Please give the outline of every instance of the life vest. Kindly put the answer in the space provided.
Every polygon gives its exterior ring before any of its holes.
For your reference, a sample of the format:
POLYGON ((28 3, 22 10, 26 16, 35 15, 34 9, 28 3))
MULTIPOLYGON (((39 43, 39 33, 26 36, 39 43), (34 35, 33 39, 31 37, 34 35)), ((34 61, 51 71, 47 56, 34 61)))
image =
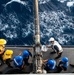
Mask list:
POLYGON ((67 68, 69 64, 67 61, 66 63, 62 65, 63 67, 67 68))
POLYGON ((0 45, 0 55, 2 55, 3 54, 5 49, 5 45, 0 45))
POLYGON ((6 50, 3 55, 3 59, 4 61, 8 59, 11 59, 13 54, 13 51, 11 50, 6 50))
POLYGON ((3 54, 5 49, 5 44, 8 42, 4 39, 0 39, 0 55, 2 55, 3 54))
POLYGON ((62 66, 63 68, 67 69, 69 65, 69 62, 64 62, 60 61, 58 66, 62 66))
POLYGON ((57 50, 53 47, 56 46, 57 46, 59 51, 59 52, 63 52, 63 50, 60 44, 56 41, 55 40, 53 45, 52 43, 52 47, 55 51, 57 50))

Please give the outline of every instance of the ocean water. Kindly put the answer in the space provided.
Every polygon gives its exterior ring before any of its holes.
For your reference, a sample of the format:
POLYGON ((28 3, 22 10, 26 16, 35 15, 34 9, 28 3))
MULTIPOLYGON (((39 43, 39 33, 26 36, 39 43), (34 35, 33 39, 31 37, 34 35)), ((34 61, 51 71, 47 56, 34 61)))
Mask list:
MULTIPOLYGON (((27 46, 34 45, 34 39, 33 37, 35 33, 34 20, 34 12, 33 8, 34 10, 33 1, 35 0, 0 0, 0 38, 3 38, 7 40, 7 45, 23 45, 27 46)), ((54 37, 61 45, 74 45, 74 0, 38 0, 39 4, 39 18, 40 30, 41 44, 46 44, 50 43, 48 41, 50 37, 54 37)))

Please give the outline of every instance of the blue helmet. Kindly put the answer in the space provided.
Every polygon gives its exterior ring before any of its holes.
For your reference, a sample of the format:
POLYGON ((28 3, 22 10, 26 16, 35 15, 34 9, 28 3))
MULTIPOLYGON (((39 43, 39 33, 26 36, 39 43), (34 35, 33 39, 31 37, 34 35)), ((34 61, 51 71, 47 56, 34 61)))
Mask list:
POLYGON ((68 62, 68 58, 67 57, 63 57, 62 60, 62 62, 68 62))
POLYGON ((29 54, 28 50, 24 50, 22 54, 23 57, 25 57, 29 56, 29 54))
POLYGON ((48 62, 47 62, 49 66, 54 66, 55 62, 56 64, 55 60, 48 60, 48 62))
POLYGON ((14 65, 17 66, 21 66, 23 64, 23 60, 22 56, 15 56, 14 59, 14 65))

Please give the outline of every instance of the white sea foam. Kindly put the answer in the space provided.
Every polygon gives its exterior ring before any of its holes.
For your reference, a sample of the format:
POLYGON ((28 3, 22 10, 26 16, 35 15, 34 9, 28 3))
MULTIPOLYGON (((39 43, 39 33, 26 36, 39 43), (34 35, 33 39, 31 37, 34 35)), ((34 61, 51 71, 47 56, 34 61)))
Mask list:
POLYGON ((10 13, 8 16, 11 21, 16 24, 19 24, 20 22, 18 18, 16 13, 10 13))
POLYGON ((27 23, 26 26, 26 28, 22 28, 22 37, 24 37, 24 38, 28 36, 30 33, 33 34, 34 34, 33 23, 27 23))
POLYGON ((68 34, 63 31, 66 29, 72 28, 73 30, 74 26, 72 19, 68 16, 62 11, 54 12, 56 11, 49 12, 43 11, 45 12, 40 12, 40 24, 42 29, 43 29, 41 33, 41 38, 45 38, 47 35, 50 39, 50 37, 54 36, 54 38, 58 40, 60 44, 61 42, 61 44, 68 43, 69 42, 71 37, 74 36, 72 34, 68 34), (46 21, 46 22, 45 23, 45 21, 46 21))
POLYGON ((8 38, 10 38, 10 39, 17 38, 18 37, 18 33, 17 30, 19 28, 18 25, 16 25, 20 23, 17 17, 16 14, 13 13, 8 14, 7 16, 0 15, 0 31, 2 31, 4 35, 8 38), (6 17, 8 17, 7 21, 5 20, 6 19, 6 17), (17 20, 17 21, 16 20, 17 20), (6 22, 5 21, 6 21, 6 22), (16 21, 16 22, 15 21, 16 21))
POLYGON ((67 2, 67 6, 70 7, 74 5, 74 1, 70 1, 72 2, 67 2))
POLYGON ((57 0, 60 1, 62 3, 63 3, 68 0, 57 0))
POLYGON ((39 4, 44 4, 52 0, 38 0, 39 2, 39 4))
POLYGON ((28 4, 24 1, 18 0, 12 0, 8 2, 5 4, 5 7, 13 2, 15 2, 19 3, 23 5, 27 5, 28 4))
MULTIPOLYGON (((71 33, 68 34, 63 31, 67 28, 68 29, 72 28, 73 30, 74 28, 74 26, 72 18, 68 16, 62 11, 54 12, 56 11, 48 11, 50 12, 45 11, 44 12, 40 12, 39 15, 40 17, 39 21, 40 19, 41 34, 40 32, 41 38, 41 39, 49 40, 44 38, 46 38, 46 37, 50 38, 50 37, 54 36, 55 40, 56 38, 58 42, 59 41, 60 44, 68 43, 71 39, 72 38, 73 40, 74 36, 74 35, 70 34, 71 33)), ((20 38, 18 36, 19 34, 20 24, 22 24, 19 20, 16 13, 10 13, 6 16, 8 17, 7 22, 8 23, 5 23, 3 22, 5 18, 6 17, 2 15, 1 17, 0 15, 0 31, 3 31, 3 33, 6 37, 11 39, 16 38, 20 38)), ((21 29, 22 32, 20 36, 24 37, 24 38, 28 36, 29 34, 33 33, 34 35, 35 32, 33 28, 34 26, 32 25, 34 24, 28 21, 26 24, 24 24, 25 27, 21 29)), ((39 0, 40 4, 45 3, 51 1, 49 0, 39 0)), ((12 1, 6 4, 7 6, 9 4, 13 1, 15 0, 12 0, 12 1)), ((42 40, 42 41, 46 43, 44 40, 42 40)))
POLYGON ((7 29, 9 27, 8 24, 2 24, 0 27, 1 31, 3 31, 7 29))
POLYGON ((17 33, 15 31, 13 32, 9 30, 7 30, 6 33, 3 33, 6 37, 11 39, 16 38, 18 37, 17 33))

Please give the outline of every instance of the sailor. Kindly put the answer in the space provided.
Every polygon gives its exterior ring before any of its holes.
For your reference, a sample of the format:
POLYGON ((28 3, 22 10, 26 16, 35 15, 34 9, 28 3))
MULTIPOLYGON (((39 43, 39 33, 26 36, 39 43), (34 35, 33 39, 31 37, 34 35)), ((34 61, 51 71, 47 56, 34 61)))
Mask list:
POLYGON ((5 39, 0 39, 0 61, 1 59, 0 65, 4 64, 3 58, 2 57, 5 51, 5 44, 7 43, 5 39))
POLYGON ((6 50, 3 55, 2 58, 3 56, 3 60, 8 66, 9 67, 13 68, 11 65, 12 60, 13 50, 6 50))
POLYGON ((48 72, 46 73, 50 72, 54 72, 54 71, 56 68, 56 61, 52 59, 51 59, 47 61, 45 66, 44 69, 48 72))
POLYGON ((63 49, 59 43, 52 37, 49 39, 49 41, 51 44, 51 46, 46 46, 53 49, 55 51, 51 52, 51 54, 56 53, 57 53, 58 56, 54 59, 56 59, 60 58, 62 54, 63 50, 63 49))
POLYGON ((59 74, 62 70, 66 71, 68 67, 69 63, 69 61, 67 57, 63 57, 59 62, 58 67, 57 65, 58 69, 57 71, 59 74))
POLYGON ((25 65, 30 65, 29 61, 28 63, 29 57, 30 55, 32 58, 32 55, 30 51, 28 50, 24 50, 22 53, 23 60, 25 65))
POLYGON ((15 56, 13 60, 14 66, 18 68, 23 69, 24 67, 23 57, 19 55, 17 56, 15 56))

